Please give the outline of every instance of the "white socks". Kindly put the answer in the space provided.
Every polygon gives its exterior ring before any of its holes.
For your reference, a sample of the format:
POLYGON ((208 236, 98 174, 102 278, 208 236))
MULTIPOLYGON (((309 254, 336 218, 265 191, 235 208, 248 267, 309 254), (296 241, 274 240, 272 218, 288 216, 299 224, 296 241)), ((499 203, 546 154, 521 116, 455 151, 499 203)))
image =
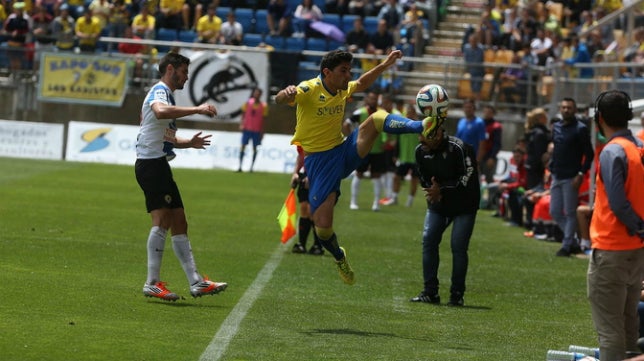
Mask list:
POLYGON ((378 204, 381 195, 383 184, 382 179, 383 178, 380 177, 376 178, 372 178, 373 183, 374 195, 374 204, 378 204))
POLYGON ((198 274, 192 252, 190 243, 188 238, 186 234, 172 236, 172 242, 174 251, 176 256, 180 262, 187 277, 190 285, 192 285, 202 280, 201 276, 198 274))
MULTIPOLYGON (((160 271, 167 232, 168 231, 157 226, 153 226, 150 231, 147 243, 148 265, 148 273, 146 283, 152 285, 160 281, 160 271)), ((203 280, 197 272, 189 240, 186 234, 172 236, 173 249, 185 272, 191 286, 192 285, 203 280)))
POLYGON ((167 230, 161 228, 157 226, 153 226, 150 231, 147 243, 148 267, 147 284, 155 284, 160 281, 160 269, 163 256, 165 241, 167 230))
POLYGON ((360 182, 360 178, 357 177, 359 176, 354 175, 352 179, 351 186, 351 204, 357 205, 357 198, 359 191, 360 182))

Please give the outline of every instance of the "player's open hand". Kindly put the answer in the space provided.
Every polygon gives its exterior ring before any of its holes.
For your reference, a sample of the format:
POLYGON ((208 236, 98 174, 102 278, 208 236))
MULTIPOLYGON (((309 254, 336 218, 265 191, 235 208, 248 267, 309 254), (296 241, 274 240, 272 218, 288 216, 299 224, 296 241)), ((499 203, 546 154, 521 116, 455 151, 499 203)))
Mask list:
POLYGON ((211 144, 211 140, 209 139, 213 136, 211 134, 202 136, 202 132, 197 132, 192 138, 190 142, 192 148, 201 149, 205 149, 205 147, 210 145, 211 144))

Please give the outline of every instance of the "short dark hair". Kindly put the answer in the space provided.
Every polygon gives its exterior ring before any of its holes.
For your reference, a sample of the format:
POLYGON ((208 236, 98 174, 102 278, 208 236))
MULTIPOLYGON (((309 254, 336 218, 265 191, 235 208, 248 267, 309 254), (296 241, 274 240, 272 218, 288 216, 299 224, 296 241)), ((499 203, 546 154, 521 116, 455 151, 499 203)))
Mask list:
POLYGON ((190 63, 190 59, 182 55, 175 52, 169 52, 160 60, 159 65, 159 71, 162 77, 165 73, 168 65, 172 65, 175 68, 177 68, 184 64, 188 66, 190 63))
POLYGON ((619 90, 609 90, 599 95, 596 102, 596 112, 599 112, 607 125, 614 128, 624 128, 628 126, 628 121, 634 117, 630 103, 630 98, 627 93, 619 90))
POLYGON ((573 98, 569 97, 565 97, 562 99, 562 103, 564 101, 568 102, 572 102, 575 108, 577 108, 577 104, 575 100, 573 98))
POLYGON ((324 55, 321 61, 320 66, 320 73, 323 77, 323 69, 326 68, 332 70, 338 66, 343 63, 351 63, 353 60, 353 55, 349 52, 342 50, 333 50, 324 55))

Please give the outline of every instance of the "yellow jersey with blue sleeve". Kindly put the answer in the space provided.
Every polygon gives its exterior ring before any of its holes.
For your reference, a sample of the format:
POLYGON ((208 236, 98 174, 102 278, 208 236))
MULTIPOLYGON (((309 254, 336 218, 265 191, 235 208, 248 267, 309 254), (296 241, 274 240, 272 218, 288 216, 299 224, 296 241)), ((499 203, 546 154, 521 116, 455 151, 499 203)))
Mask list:
POLYGON ((300 82, 297 88, 296 100, 291 105, 297 104, 296 115, 297 121, 295 131, 291 144, 298 145, 307 153, 320 152, 331 149, 345 141, 342 132, 346 103, 356 89, 357 81, 350 81, 346 90, 340 90, 335 94, 330 93, 324 85, 320 77, 300 82))

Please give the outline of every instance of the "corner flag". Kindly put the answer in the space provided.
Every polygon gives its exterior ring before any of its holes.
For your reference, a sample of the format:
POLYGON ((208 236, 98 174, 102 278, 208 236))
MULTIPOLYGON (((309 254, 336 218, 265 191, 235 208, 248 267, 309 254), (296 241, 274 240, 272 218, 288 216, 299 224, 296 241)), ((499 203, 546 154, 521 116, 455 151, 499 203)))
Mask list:
POLYGON ((295 193, 294 189, 291 189, 284 203, 280 212, 277 217, 278 222, 282 231, 281 242, 286 243, 292 237, 296 234, 295 223, 296 225, 296 206, 295 193))

